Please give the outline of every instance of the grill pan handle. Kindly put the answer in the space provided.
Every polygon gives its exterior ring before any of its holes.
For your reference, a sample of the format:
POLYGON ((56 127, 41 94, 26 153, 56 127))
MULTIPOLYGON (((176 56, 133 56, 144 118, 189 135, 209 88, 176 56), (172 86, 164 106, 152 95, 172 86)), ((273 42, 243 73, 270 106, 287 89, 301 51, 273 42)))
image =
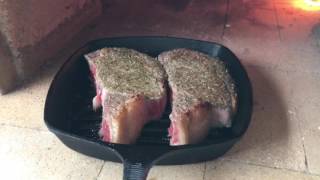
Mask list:
POLYGON ((149 163, 143 162, 131 162, 127 160, 126 160, 122 163, 124 163, 123 180, 146 180, 147 178, 148 173, 152 165, 152 163, 148 162, 149 163))
POLYGON ((115 145, 114 150, 120 155, 124 165, 123 176, 123 180, 146 180, 149 171, 154 164, 164 155, 171 150, 169 146, 136 146, 132 147, 128 146, 116 146, 115 145))

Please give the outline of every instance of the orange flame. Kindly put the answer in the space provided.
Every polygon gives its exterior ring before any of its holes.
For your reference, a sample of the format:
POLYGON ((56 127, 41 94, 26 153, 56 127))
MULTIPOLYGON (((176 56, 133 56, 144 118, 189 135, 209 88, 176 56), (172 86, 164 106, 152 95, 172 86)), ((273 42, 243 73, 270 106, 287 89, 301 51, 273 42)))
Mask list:
POLYGON ((294 1, 294 6, 303 10, 308 11, 320 11, 320 0, 294 0, 293 3, 294 1))

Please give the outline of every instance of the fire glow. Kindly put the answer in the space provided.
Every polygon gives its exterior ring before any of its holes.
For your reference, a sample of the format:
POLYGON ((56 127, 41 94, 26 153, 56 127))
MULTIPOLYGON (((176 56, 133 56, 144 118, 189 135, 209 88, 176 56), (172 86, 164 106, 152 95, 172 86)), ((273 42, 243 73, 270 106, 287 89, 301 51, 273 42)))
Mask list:
POLYGON ((294 6, 303 10, 308 11, 320 11, 320 0, 294 0, 293 3, 294 1, 294 6))

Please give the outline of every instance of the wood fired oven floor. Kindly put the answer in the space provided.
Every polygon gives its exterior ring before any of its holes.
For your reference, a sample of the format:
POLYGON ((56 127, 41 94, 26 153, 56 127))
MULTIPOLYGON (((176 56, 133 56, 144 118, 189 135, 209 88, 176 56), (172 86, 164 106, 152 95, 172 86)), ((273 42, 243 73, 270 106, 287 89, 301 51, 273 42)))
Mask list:
POLYGON ((215 161, 197 164, 180 166, 158 166, 153 168, 149 176, 149 180, 191 179, 189 180, 213 179, 320 179, 320 72, 320 47, 317 47, 311 33, 314 25, 319 22, 320 12, 309 12, 292 7, 289 0, 231 1, 229 5, 226 0, 209 1, 181 1, 183 5, 178 6, 167 1, 159 1, 150 7, 145 0, 139 4, 132 1, 113 1, 106 5, 105 13, 95 25, 84 29, 59 58, 54 59, 52 64, 43 68, 39 76, 14 92, 4 96, 0 96, 0 162, 1 176, 10 179, 122 179, 122 165, 94 159, 74 152, 63 145, 53 134, 49 133, 43 123, 43 110, 45 97, 52 77, 62 62, 57 59, 65 59, 74 49, 88 40, 103 37, 131 35, 160 35, 186 37, 218 42, 228 47, 236 53, 246 67, 253 85, 254 93, 254 111, 252 123, 243 139, 229 152, 223 157, 215 161))

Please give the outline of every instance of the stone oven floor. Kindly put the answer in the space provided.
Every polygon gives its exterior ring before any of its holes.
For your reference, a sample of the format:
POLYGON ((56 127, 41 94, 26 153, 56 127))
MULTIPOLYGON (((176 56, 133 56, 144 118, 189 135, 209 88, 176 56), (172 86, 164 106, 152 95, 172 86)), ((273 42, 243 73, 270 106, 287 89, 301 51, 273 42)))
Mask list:
POLYGON ((122 179, 122 168, 121 164, 102 161, 82 155, 71 150, 61 143, 53 134, 48 131, 43 122, 43 113, 45 97, 51 81, 61 64, 72 51, 88 40, 103 37, 131 35, 159 35, 185 37, 218 42, 230 48, 241 60, 249 74, 254 90, 254 111, 251 125, 242 140, 225 155, 217 160, 197 164, 177 166, 154 166, 149 175, 149 180, 157 180, 188 179, 192 180, 229 179, 320 179, 320 47, 316 45, 316 38, 312 33, 315 24, 320 22, 320 12, 310 12, 293 8, 290 2, 285 0, 232 1, 228 4, 226 0, 208 1, 190 1, 182 0, 180 5, 171 4, 170 1, 158 1, 152 6, 147 6, 147 0, 141 1, 140 5, 127 1, 114 1, 105 4, 105 13, 94 25, 84 29, 70 45, 41 70, 36 78, 9 94, 0 97, 0 166, 2 179, 122 179))

